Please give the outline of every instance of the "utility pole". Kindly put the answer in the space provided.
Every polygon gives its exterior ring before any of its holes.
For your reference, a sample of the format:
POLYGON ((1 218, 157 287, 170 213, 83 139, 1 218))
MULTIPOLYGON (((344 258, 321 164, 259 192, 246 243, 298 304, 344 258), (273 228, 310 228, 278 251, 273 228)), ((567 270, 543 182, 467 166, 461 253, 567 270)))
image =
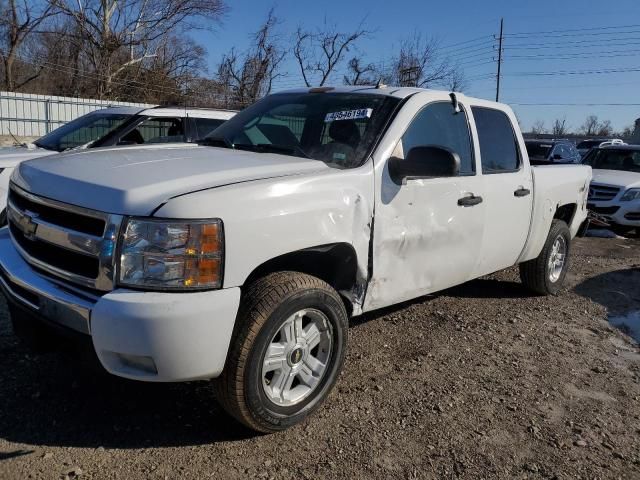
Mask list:
POLYGON ((500 28, 499 44, 498 61, 497 73, 496 92, 496 102, 500 101, 499 100, 500 88, 501 71, 503 44, 503 23, 504 19, 501 17, 500 28))

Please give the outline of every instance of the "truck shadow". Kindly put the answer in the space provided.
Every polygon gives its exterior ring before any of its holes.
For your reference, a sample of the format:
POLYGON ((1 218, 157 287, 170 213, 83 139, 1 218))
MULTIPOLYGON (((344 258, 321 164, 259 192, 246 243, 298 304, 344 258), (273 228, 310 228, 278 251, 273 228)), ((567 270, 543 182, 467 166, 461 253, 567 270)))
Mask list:
MULTIPOLYGON (((4 302, 0 301, 0 405, 0 438, 21 444, 69 447, 134 449, 151 447, 190 446, 247 439, 256 435, 225 414, 215 400, 211 383, 195 382, 184 384, 153 384, 130 381, 109 375, 97 364, 95 358, 78 357, 77 353, 57 352, 35 355, 20 344, 11 332, 4 302)), ((437 294, 463 298, 517 298, 531 295, 516 282, 480 279, 437 294)), ((367 314, 352 320, 352 327, 427 300, 433 297, 424 297, 367 314)))
MULTIPOLYGON (((184 384, 152 384, 129 381, 112 376, 93 363, 78 365, 79 357, 60 351, 39 355, 30 354, 5 328, 0 328, 0 418, 0 437, 12 442, 30 445, 93 448, 109 448, 131 449, 170 446, 191 446, 244 439, 257 435, 236 422, 222 411, 215 400, 211 384, 206 382, 195 382, 184 384)), ((6 315, 0 315, 0 322, 6 327, 6 315)))
POLYGON ((573 288, 574 292, 603 306, 607 309, 610 323, 634 338, 640 343, 640 265, 628 268, 605 273, 587 279, 573 288))
POLYGON ((507 280, 500 280, 492 278, 479 278, 443 291, 417 298, 369 312, 354 318, 350 322, 350 326, 354 327, 404 309, 414 305, 430 301, 432 299, 443 296, 457 298, 480 299, 506 299, 529 298, 535 296, 532 292, 526 289, 521 283, 507 280))

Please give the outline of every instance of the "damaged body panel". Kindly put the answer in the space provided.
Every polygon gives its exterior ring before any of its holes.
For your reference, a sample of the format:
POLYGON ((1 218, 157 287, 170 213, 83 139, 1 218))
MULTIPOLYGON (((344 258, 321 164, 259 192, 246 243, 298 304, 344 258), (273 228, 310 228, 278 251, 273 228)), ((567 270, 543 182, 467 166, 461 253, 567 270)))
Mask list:
POLYGON ((354 303, 354 312, 359 310, 358 300, 367 277, 367 262, 373 212, 373 197, 372 166, 369 162, 356 169, 344 170, 325 168, 322 172, 311 175, 300 175, 242 183, 201 191, 171 199, 154 214, 158 217, 169 218, 184 217, 186 210, 191 218, 208 218, 216 215, 224 219, 225 238, 234 240, 227 242, 224 277, 224 288, 244 285, 251 273, 265 263, 287 254, 318 249, 324 246, 343 243, 351 246, 357 258, 356 282, 350 295, 354 303))

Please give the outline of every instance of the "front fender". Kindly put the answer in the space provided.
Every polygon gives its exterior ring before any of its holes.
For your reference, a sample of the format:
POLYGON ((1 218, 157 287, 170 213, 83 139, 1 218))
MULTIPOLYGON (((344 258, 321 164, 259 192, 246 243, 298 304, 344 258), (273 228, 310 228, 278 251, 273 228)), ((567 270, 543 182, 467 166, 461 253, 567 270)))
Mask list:
POLYGON ((373 211, 373 171, 371 161, 358 168, 346 170, 332 169, 325 173, 293 176, 253 181, 210 189, 176 197, 170 200, 155 212, 154 216, 166 218, 219 218, 223 220, 225 239, 225 249, 224 288, 241 286, 254 269, 267 261, 287 253, 326 244, 345 243, 352 245, 357 257, 358 271, 356 276, 366 280, 373 211))

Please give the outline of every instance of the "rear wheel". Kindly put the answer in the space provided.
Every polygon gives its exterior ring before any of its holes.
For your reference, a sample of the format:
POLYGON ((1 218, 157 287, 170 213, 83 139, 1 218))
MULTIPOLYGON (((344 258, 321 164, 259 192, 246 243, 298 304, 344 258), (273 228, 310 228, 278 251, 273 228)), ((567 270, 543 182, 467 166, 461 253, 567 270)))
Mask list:
POLYGON ((568 263, 571 239, 569 229, 566 223, 560 220, 553 220, 545 245, 537 258, 520 264, 520 276, 524 285, 533 291, 542 295, 557 295, 562 289, 568 268, 568 263))
POLYGON ((320 406, 335 384, 343 364, 347 340, 348 318, 343 302, 337 292, 322 280, 312 276, 295 272, 277 272, 258 280, 251 285, 243 296, 235 333, 223 373, 216 381, 216 393, 221 404, 226 411, 248 427, 261 432, 272 432, 282 430, 300 422, 320 406))

